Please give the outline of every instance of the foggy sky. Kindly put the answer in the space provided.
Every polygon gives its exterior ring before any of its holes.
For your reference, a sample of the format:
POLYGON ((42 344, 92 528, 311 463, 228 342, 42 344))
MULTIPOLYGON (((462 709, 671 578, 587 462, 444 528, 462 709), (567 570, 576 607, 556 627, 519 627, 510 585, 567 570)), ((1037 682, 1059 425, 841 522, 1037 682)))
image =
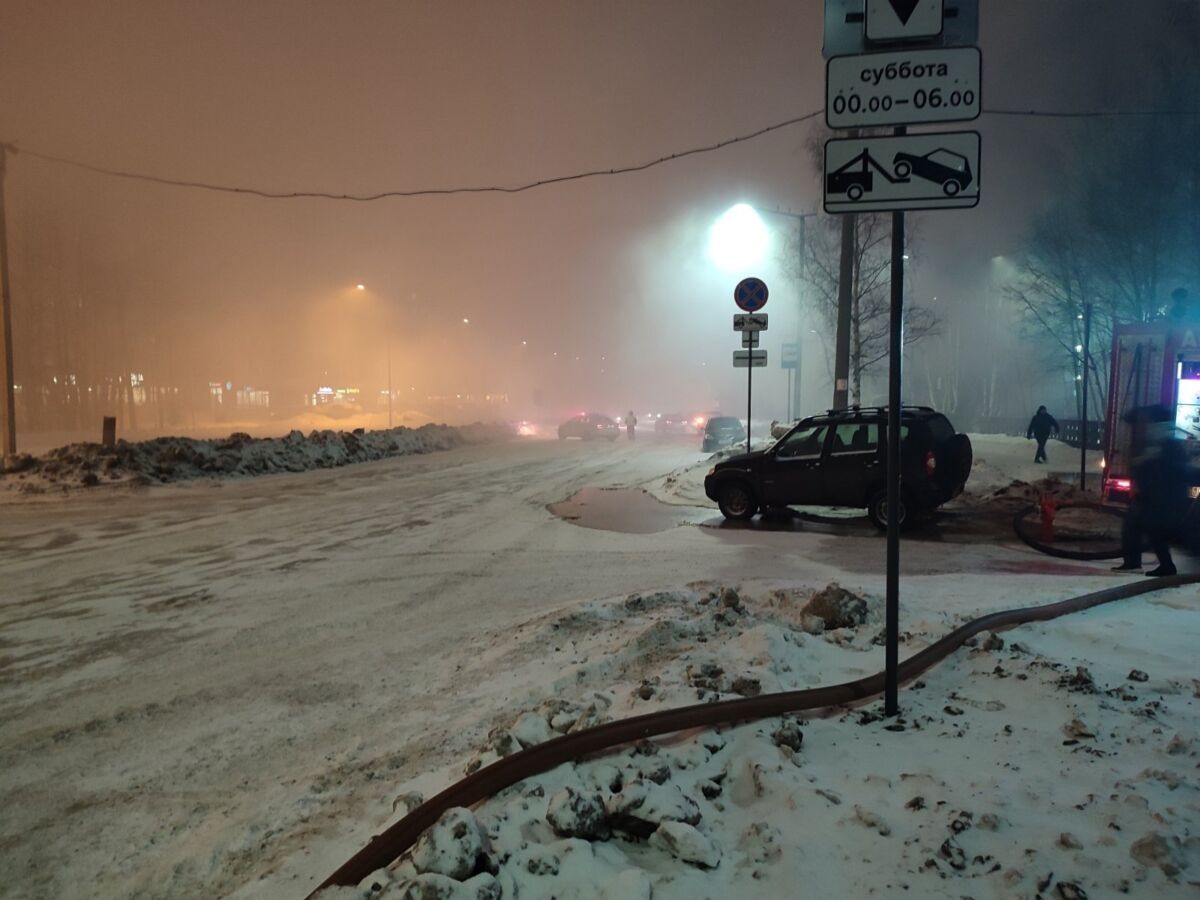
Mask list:
MULTIPOLYGON (((320 380, 383 386, 390 351, 396 386, 409 385, 415 398, 438 392, 506 392, 527 409, 740 406, 745 374, 730 367, 733 275, 716 272, 704 254, 707 225, 736 201, 800 211, 818 210, 821 194, 805 148, 813 129, 803 124, 723 150, 638 173, 541 188, 522 194, 389 199, 371 203, 260 199, 154 185, 91 174, 20 155, 10 158, 7 185, 18 381, 25 365, 20 341, 38 298, 64 281, 133 312, 142 351, 203 379, 313 386, 320 380), (46 229, 55 234, 56 258, 36 249, 46 229), (72 253, 95 261, 71 278, 72 253)), ((378 2, 121 0, 115 3, 0 0, 0 140, 121 170, 266 189, 352 192, 474 185, 511 185, 580 171, 631 164, 738 135, 823 106, 822 4, 816 0, 757 2, 378 2)), ((1138 91, 1139 69, 1153 59, 1156 45, 1195 38, 1161 33, 1160 2, 980 0, 985 108, 1062 108, 1154 104, 1138 91)), ((1053 189, 1075 124, 985 116, 972 125, 984 134, 979 208, 922 215, 909 296, 944 307, 949 320, 966 320, 991 257, 1016 253, 1027 225, 1053 189)), ((780 265, 792 221, 770 218, 778 254, 758 271, 772 287, 772 327, 762 340, 774 363, 761 381, 763 404, 784 404, 778 344, 796 333, 796 288, 780 265)), ((807 405, 827 405, 824 352, 804 321, 807 405)))

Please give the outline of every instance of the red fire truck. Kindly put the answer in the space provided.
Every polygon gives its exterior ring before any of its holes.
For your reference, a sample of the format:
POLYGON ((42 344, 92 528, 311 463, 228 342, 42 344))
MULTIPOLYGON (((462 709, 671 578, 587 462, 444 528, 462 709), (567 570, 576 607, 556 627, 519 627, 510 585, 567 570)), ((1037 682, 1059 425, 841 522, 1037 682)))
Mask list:
POLYGON ((1130 497, 1132 460, 1140 451, 1143 437, 1139 427, 1126 421, 1126 414, 1134 408, 1160 404, 1173 411, 1177 437, 1185 442, 1194 462, 1200 461, 1200 322, 1193 319, 1186 322, 1167 320, 1151 323, 1118 325, 1114 332, 1108 404, 1103 484, 1103 497, 1108 500, 1127 503, 1130 497))

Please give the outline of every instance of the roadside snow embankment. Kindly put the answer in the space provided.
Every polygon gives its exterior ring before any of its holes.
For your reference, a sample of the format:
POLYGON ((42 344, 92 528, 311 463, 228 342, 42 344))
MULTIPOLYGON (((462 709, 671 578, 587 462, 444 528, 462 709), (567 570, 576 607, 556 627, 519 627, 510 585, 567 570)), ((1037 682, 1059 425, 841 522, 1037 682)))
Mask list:
POLYGON ((240 477, 328 468, 412 454, 420 454, 509 438, 514 434, 508 425, 478 423, 459 427, 429 424, 413 429, 402 427, 379 431, 313 431, 306 435, 296 430, 281 438, 255 438, 239 432, 224 439, 204 440, 169 436, 135 443, 120 441, 111 449, 95 443, 72 443, 39 456, 24 454, 8 458, 0 469, 0 486, 28 493, 120 483, 142 484, 165 483, 203 478, 240 477))
MULTIPOLYGON (((1188 642, 1163 640, 1156 654, 1112 647, 1113 636, 1138 620, 1154 631, 1185 627, 1197 613, 1188 595, 1172 594, 1132 607, 1113 605, 1065 620, 980 636, 903 691, 901 717, 884 719, 875 705, 784 717, 638 742, 525 779, 473 809, 451 809, 400 860, 353 887, 329 890, 321 897, 380 900, 541 898, 690 900, 697 897, 792 898, 801 884, 806 896, 1056 896, 1195 896, 1200 859, 1196 718, 1199 693, 1188 642)), ((600 723, 661 709, 851 680, 882 668, 881 600, 838 587, 778 589, 750 594, 710 583, 639 595, 542 617, 519 631, 518 646, 476 661, 485 672, 530 654, 546 660, 548 683, 542 698, 515 699, 479 730, 487 735, 465 772, 552 738, 600 723)), ((903 656, 916 652, 961 622, 961 616, 912 617, 901 638, 903 656)), ((423 799, 410 785, 396 785, 395 816, 405 815, 423 799)))

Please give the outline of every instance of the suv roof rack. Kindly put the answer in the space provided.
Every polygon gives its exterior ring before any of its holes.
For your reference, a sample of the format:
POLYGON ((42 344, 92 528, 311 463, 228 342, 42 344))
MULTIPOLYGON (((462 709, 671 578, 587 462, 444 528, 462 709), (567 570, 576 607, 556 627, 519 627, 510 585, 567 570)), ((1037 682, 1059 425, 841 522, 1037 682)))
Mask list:
MULTIPOLYGON (((887 406, 861 406, 856 405, 845 408, 839 409, 828 409, 825 414, 830 416, 837 415, 848 415, 866 413, 885 413, 889 410, 887 406)), ((901 410, 928 412, 936 412, 932 407, 923 405, 902 404, 901 410)))

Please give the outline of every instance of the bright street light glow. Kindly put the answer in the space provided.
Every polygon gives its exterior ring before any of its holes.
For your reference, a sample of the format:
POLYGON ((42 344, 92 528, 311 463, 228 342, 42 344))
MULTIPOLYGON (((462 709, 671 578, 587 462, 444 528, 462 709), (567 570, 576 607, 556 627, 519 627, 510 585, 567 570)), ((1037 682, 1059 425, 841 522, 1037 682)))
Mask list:
POLYGON ((360 291, 366 290, 365 289, 365 284, 361 283, 357 283, 359 284, 356 284, 356 289, 360 291))
POLYGON ((742 203, 734 206, 719 218, 710 230, 708 250, 710 258, 722 270, 731 272, 742 271, 762 261, 766 256, 770 241, 769 231, 757 212, 749 204, 742 203))
POLYGON ((464 317, 462 321, 463 321, 464 324, 469 324, 469 318, 464 317))

